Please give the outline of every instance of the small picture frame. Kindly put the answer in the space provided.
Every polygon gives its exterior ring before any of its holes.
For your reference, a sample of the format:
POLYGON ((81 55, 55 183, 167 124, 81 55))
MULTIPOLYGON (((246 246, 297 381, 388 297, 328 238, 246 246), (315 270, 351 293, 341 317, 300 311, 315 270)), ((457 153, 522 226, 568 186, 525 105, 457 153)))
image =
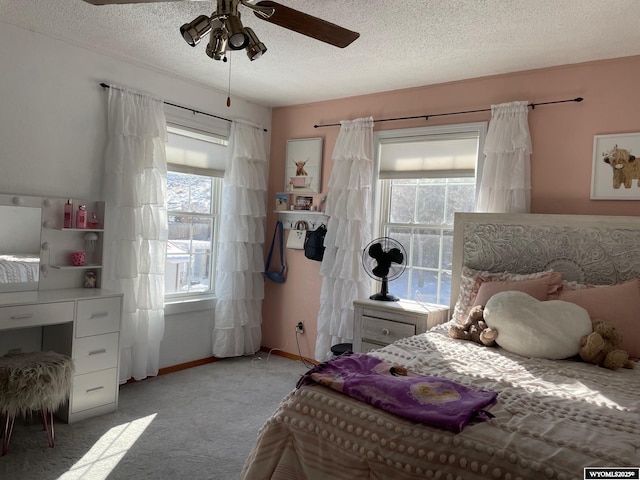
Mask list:
POLYGON ((295 202, 294 209, 297 210, 311 210, 313 205, 313 196, 307 196, 297 195, 295 198, 295 202))
POLYGON ((322 150, 323 142, 322 138, 308 138, 306 139, 293 139, 287 141, 286 156, 285 179, 285 191, 292 193, 319 193, 321 186, 322 158, 322 150))
POLYGON ((625 134, 595 135, 594 140, 591 187, 591 200, 640 200, 640 133, 627 133, 625 134))
POLYGON ((288 194, 286 193, 276 193, 275 197, 275 207, 276 211, 283 211, 288 210, 288 194))
POLYGON ((87 288, 95 288, 97 287, 96 283, 97 279, 96 273, 92 271, 89 271, 84 274, 84 287, 87 288))

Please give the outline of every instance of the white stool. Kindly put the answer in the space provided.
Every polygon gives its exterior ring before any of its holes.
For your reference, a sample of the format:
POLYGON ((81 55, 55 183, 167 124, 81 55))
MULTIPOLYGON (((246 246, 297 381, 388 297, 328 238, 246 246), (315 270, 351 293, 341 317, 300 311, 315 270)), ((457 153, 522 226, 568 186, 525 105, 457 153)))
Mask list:
POLYGON ((40 410, 44 427, 50 448, 54 446, 54 428, 53 413, 68 397, 70 392, 74 370, 73 362, 68 356, 54 352, 33 352, 31 353, 13 353, 0 357, 0 418, 4 418, 2 433, 3 437, 2 452, 3 457, 7 453, 16 415, 26 415, 35 410, 40 410))

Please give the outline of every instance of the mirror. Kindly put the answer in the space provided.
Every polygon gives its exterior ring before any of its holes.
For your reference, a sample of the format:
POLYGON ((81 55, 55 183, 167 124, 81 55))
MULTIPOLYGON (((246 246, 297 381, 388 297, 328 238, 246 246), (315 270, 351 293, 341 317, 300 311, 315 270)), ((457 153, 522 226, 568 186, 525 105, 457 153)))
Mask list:
POLYGON ((0 195, 0 292, 6 292, 38 290, 38 285, 40 269, 42 205, 42 199, 38 197, 32 197, 17 195, 0 195))

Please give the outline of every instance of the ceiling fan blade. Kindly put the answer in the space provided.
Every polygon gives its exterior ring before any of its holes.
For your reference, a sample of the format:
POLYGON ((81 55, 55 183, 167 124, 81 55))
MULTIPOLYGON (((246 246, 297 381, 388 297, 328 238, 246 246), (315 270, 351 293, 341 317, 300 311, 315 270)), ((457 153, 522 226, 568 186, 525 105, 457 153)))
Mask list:
POLYGON ((275 9, 274 14, 267 18, 254 11, 254 13, 257 17, 263 20, 341 48, 348 46, 361 35, 357 32, 352 31, 316 17, 312 16, 269 0, 262 0, 255 4, 262 7, 270 7, 275 9))
POLYGON ((150 3, 170 2, 187 1, 199 1, 197 0, 82 0, 88 3, 94 5, 100 5, 123 4, 129 4, 150 3))

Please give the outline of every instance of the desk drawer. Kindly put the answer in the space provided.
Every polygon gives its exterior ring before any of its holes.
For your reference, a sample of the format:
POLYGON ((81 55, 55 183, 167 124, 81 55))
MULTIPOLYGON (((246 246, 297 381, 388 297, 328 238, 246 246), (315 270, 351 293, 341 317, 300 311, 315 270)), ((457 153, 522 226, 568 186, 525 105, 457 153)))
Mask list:
POLYGON ((386 345, 395 341, 415 334, 415 325, 385 320, 373 317, 362 316, 362 340, 366 339, 375 342, 379 342, 386 345))
POLYGON ((0 329, 25 328, 25 327, 51 325, 68 322, 72 322, 74 318, 74 302, 60 302, 56 303, 38 304, 6 307, 0 307, 0 329))
POLYGON ((73 392, 71 409, 72 413, 76 413, 85 410, 116 402, 117 382, 117 368, 75 376, 73 383, 73 392))
POLYGON ((100 370, 116 367, 118 362, 118 347, 119 333, 115 333, 86 337, 77 339, 74 344, 74 356, 75 370, 78 375, 100 370))
POLYGON ((78 308, 76 326, 76 338, 115 332, 120 331, 121 297, 111 297, 98 299, 82 300, 78 301, 78 308))

